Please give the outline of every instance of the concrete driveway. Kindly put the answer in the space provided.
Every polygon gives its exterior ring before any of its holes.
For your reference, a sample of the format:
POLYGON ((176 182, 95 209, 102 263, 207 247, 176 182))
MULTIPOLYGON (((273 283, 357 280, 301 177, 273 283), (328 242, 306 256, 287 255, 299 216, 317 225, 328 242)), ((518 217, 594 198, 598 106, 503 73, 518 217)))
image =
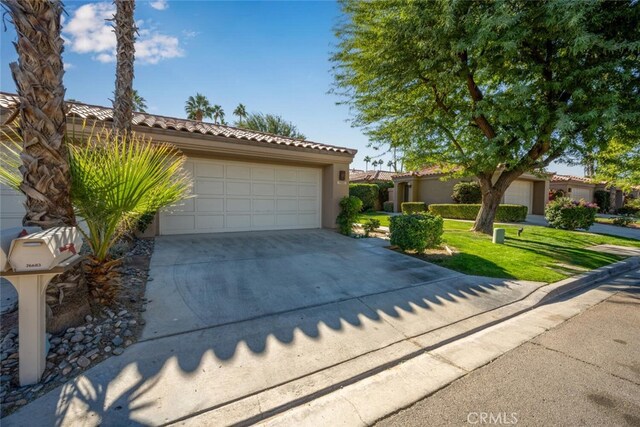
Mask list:
POLYGON ((256 394, 283 385, 291 386, 295 397, 298 384, 308 382, 321 389, 365 374, 392 359, 424 349, 417 337, 479 314, 524 298, 543 284, 463 275, 383 248, 388 243, 378 239, 352 239, 327 230, 289 231, 157 237, 147 288, 146 324, 142 340, 126 349, 121 356, 110 358, 2 420, 4 425, 166 425, 215 408, 235 411, 234 402, 250 400, 261 406, 256 394))
POLYGON ((202 235, 163 236, 156 239, 150 271, 151 282, 147 285, 147 297, 152 300, 145 315, 147 323, 143 339, 147 339, 243 321, 368 295, 388 292, 460 275, 455 272, 383 248, 387 243, 378 239, 352 239, 327 230, 294 230, 282 231, 208 234, 202 235))

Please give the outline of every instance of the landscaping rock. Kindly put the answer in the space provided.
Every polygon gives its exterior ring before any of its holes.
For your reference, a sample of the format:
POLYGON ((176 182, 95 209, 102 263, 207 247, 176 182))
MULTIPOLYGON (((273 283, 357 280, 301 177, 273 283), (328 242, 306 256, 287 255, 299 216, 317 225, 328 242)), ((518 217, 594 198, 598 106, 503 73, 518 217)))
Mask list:
POLYGON ((70 342, 73 343, 78 343, 84 340, 85 336, 81 333, 79 333, 70 338, 70 342))
POLYGON ((112 339, 112 341, 113 345, 117 347, 121 345, 123 343, 123 339, 119 336, 117 336, 112 339))
POLYGON ((120 347, 118 347, 114 349, 112 353, 115 355, 121 355, 124 351, 124 349, 120 347))
POLYGON ((87 357, 83 356, 80 356, 78 359, 77 363, 79 367, 85 368, 89 366, 91 362, 90 361, 87 357))

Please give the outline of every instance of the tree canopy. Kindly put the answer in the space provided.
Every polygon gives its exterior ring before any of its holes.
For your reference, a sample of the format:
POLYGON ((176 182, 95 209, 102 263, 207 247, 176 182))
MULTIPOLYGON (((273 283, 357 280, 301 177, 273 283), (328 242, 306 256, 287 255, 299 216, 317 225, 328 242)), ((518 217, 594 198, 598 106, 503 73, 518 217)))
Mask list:
POLYGON ((280 116, 271 114, 252 113, 247 115, 244 119, 239 120, 235 125, 239 127, 293 138, 301 139, 305 139, 305 135, 298 131, 297 127, 292 123, 284 119, 280 116))
POLYGON ((410 164, 461 165, 466 173, 478 177, 484 200, 473 230, 491 232, 497 206, 508 186, 522 173, 543 168, 564 156, 577 156, 603 145, 615 135, 625 142, 628 132, 640 124, 640 19, 640 3, 636 1, 600 2, 577 2, 569 0, 529 1, 501 0, 490 2, 464 1, 444 1, 361 2, 357 0, 343 0, 344 18, 337 28, 338 46, 333 56, 336 92, 355 110, 353 125, 363 127, 373 142, 403 148, 410 164))

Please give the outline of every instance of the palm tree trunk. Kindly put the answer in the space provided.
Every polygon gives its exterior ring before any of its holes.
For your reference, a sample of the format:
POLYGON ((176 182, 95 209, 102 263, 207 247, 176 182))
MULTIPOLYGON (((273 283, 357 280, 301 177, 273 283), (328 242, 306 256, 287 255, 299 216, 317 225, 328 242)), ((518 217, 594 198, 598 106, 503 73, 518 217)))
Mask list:
POLYGON ((134 69, 135 47, 135 36, 136 30, 134 17, 135 5, 135 0, 115 0, 116 10, 114 27, 117 43, 117 57, 113 125, 115 130, 125 133, 131 133, 133 111, 133 89, 134 69))
POLYGON ((20 100, 20 132, 24 145, 21 157, 23 180, 20 188, 26 195, 26 214, 23 220, 25 226, 37 225, 46 228, 57 226, 75 226, 76 222, 70 198, 70 178, 66 146, 64 140, 66 121, 64 105, 65 88, 62 81, 64 72, 62 59, 63 43, 61 36, 61 22, 62 4, 55 0, 5 0, 4 4, 15 26, 18 38, 15 44, 18 55, 18 62, 11 63, 10 66, 20 100))

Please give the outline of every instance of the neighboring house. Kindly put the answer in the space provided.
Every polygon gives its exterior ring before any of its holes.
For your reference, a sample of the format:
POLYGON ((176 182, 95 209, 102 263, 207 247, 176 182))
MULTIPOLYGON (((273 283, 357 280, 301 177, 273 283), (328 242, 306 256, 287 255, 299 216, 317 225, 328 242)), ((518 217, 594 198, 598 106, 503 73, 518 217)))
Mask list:
MULTIPOLYGON (((309 228, 334 228, 341 198, 348 195, 349 167, 357 150, 208 123, 135 112, 133 119, 133 130, 156 141, 174 144, 188 156, 185 167, 193 176, 195 197, 159 214, 148 231, 150 235, 309 228)), ((0 217, 3 228, 20 224, 24 212, 22 205, 23 196, 3 187, 0 217)), ((110 108, 72 102, 68 116, 110 126, 113 112, 110 108)), ((5 120, 18 106, 19 99, 15 95, 0 93, 0 119, 5 120)))
MULTIPOLYGON (((462 181, 475 181, 475 177, 447 179, 445 174, 440 167, 430 167, 417 172, 398 174, 393 177, 395 210, 399 212, 402 202, 424 202, 428 205, 453 203, 452 195, 454 185, 462 181)), ((502 203, 509 204, 517 204, 527 206, 530 214, 543 215, 545 206, 548 200, 549 184, 549 174, 542 177, 531 174, 524 174, 513 182, 505 193, 502 203)))
POLYGON ((561 190, 565 196, 577 201, 584 199, 586 202, 593 202, 596 185, 590 178, 567 175, 561 175, 557 174, 552 177, 550 185, 550 190, 556 191, 561 190))
POLYGON ((350 183, 371 183, 388 182, 392 182, 392 176, 396 175, 396 172, 390 171, 374 170, 368 171, 364 171, 352 170, 350 173, 350 183))

